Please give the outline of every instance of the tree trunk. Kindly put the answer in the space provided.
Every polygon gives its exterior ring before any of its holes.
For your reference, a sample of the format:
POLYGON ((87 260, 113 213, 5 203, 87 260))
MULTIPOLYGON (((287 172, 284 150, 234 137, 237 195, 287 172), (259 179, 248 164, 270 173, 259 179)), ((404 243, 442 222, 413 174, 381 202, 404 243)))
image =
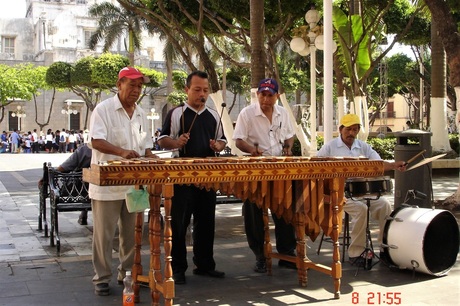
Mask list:
POLYGON ((264 0, 250 0, 250 27, 251 49, 251 88, 258 88, 258 82, 265 77, 265 66, 264 43, 264 0))
POLYGON ((431 38, 432 54, 431 58, 432 62, 432 71, 431 86, 432 90, 430 116, 431 121, 430 124, 432 133, 431 142, 434 152, 446 152, 451 151, 448 135, 447 124, 446 82, 446 57, 437 26, 437 24, 433 19, 431 26, 431 38))

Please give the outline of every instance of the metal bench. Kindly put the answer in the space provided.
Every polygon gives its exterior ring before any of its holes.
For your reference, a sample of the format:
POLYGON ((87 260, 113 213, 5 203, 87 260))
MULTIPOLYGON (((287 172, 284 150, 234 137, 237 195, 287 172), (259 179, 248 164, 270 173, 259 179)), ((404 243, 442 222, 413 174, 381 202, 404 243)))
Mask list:
MULTIPOLYGON (((54 247, 56 245, 58 253, 60 250, 59 224, 58 220, 59 212, 91 210, 91 201, 88 194, 88 183, 82 181, 82 172, 75 172, 65 173, 58 171, 48 163, 48 183, 49 187, 50 209, 51 218, 50 219, 50 246, 54 247)), ((43 212, 44 220, 46 220, 46 213, 43 212)))

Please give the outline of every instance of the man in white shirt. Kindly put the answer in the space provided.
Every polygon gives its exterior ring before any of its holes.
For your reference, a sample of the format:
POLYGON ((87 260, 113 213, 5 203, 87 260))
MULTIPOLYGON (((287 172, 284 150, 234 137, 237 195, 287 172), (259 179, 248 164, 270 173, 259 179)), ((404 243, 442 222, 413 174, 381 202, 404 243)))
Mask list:
MULTIPOLYGON (((253 156, 258 156, 262 155, 269 156, 292 155, 292 148, 294 140, 294 130, 289 118, 288 114, 285 109, 277 104, 279 96, 277 82, 273 79, 264 79, 259 82, 257 97, 259 102, 246 107, 241 111, 237 119, 233 136, 236 145, 240 150, 253 156)), ((256 258, 255 272, 264 273, 267 271, 266 264, 266 259, 264 253, 264 227, 262 209, 253 203, 246 201, 243 206, 245 229, 248 243, 256 258)), ((296 241, 294 228, 291 224, 287 224, 283 218, 272 213, 272 217, 275 224, 276 247, 279 254, 295 256, 296 241)), ((285 260, 280 260, 278 264, 282 267, 296 269, 296 264, 285 260)))
POLYGON ((37 133, 37 129, 34 129, 31 135, 32 135, 32 140, 31 138, 32 144, 32 153, 38 153, 39 151, 39 137, 37 133))
MULTIPOLYGON (((153 144, 148 120, 145 111, 137 105, 144 84, 150 82, 140 71, 132 67, 126 67, 120 70, 117 83, 118 94, 113 97, 99 103, 93 111, 90 122, 91 129, 89 137, 92 150, 92 164, 96 164, 100 161, 105 161, 117 159, 130 159, 142 156, 149 157, 156 157, 151 151, 153 144)), ((93 228, 93 264, 95 273, 93 280, 96 295, 110 295, 109 283, 112 276, 112 253, 113 239, 118 223, 119 233, 119 251, 118 282, 121 284, 127 270, 131 270, 134 262, 134 245, 135 213, 129 213, 126 206, 125 195, 130 186, 101 186, 90 184, 89 189, 89 195, 92 200, 93 228)))
POLYGON ((67 151, 67 139, 68 135, 65 130, 64 127, 60 133, 59 144, 59 153, 66 153, 67 151))

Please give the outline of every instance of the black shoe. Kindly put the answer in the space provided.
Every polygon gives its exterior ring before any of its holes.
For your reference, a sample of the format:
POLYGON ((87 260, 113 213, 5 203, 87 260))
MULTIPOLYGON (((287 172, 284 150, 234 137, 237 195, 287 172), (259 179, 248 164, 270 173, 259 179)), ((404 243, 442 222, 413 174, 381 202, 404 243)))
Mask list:
POLYGON ((185 274, 184 272, 181 272, 173 274, 173 277, 175 284, 181 285, 179 284, 185 284, 186 282, 185 274))
POLYGON ((81 215, 78 219, 78 223, 81 225, 88 225, 87 220, 87 218, 82 218, 81 215))
POLYGON ((297 268, 296 263, 284 260, 279 260, 278 265, 280 267, 288 268, 289 269, 293 269, 297 270, 297 268))
POLYGON ((267 272, 266 261, 264 260, 258 260, 257 262, 256 260, 256 265, 254 267, 254 272, 261 273, 265 273, 267 272))
POLYGON ((110 293, 110 291, 108 283, 100 283, 95 285, 95 294, 101 296, 108 296, 110 293))
POLYGON ((225 277, 225 273, 217 270, 207 270, 207 271, 196 268, 196 269, 193 270, 193 274, 198 275, 207 276, 215 278, 223 278, 225 277))

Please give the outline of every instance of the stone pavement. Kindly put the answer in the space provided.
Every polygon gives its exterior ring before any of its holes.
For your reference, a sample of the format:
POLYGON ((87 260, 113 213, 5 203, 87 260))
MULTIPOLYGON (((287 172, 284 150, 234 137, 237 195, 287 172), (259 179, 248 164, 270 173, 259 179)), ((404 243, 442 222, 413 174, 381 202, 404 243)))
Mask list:
MULTIPOLYGON (((397 304, 404 305, 457 305, 460 298, 460 267, 458 258, 447 276, 439 277, 407 270, 390 269, 382 264, 377 264, 370 271, 358 270, 347 262, 343 263, 343 274, 341 286, 341 297, 338 301, 333 298, 333 284, 330 276, 314 271, 308 271, 308 287, 298 287, 296 272, 278 267, 274 261, 273 276, 252 272, 254 258, 246 243, 241 212, 241 203, 217 205, 215 255, 218 269, 226 272, 226 279, 213 279, 193 275, 190 268, 187 272, 187 285, 176 285, 174 305, 304 305, 309 303, 339 305, 397 304)), ((57 254, 56 249, 51 247, 43 232, 37 231, 38 199, 37 182, 41 176, 43 162, 51 161, 55 167, 67 158, 70 154, 0 154, 0 305, 121 305, 122 286, 116 285, 115 274, 111 287, 112 294, 106 298, 94 295, 91 280, 93 274, 91 260, 92 219, 90 213, 87 227, 77 224, 78 212, 60 213, 61 253, 57 254)), ((458 185, 458 172, 448 174, 435 174, 433 181, 433 192, 435 199, 442 199, 453 193, 458 185)), ((314 242, 308 241, 308 255, 314 261, 328 265, 331 261, 331 243, 324 242, 320 255, 316 254, 318 239, 314 242)), ((150 305, 149 288, 141 288, 141 302, 137 305, 150 305)), ((148 252, 145 246, 142 252, 144 271, 148 266, 148 252)), ((113 250, 113 271, 116 270, 118 252, 113 250)), ((373 238, 377 237, 372 223, 373 238)), ((388 195, 388 200, 393 201, 392 195, 388 195)))

